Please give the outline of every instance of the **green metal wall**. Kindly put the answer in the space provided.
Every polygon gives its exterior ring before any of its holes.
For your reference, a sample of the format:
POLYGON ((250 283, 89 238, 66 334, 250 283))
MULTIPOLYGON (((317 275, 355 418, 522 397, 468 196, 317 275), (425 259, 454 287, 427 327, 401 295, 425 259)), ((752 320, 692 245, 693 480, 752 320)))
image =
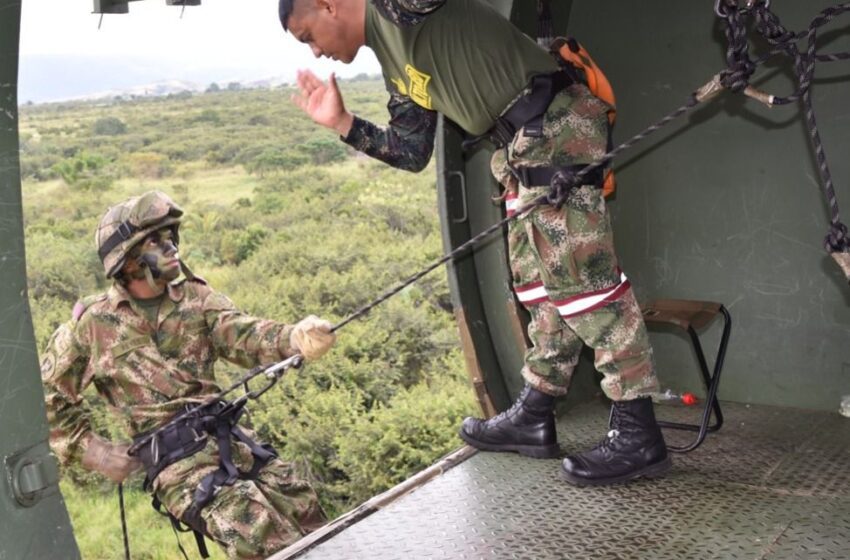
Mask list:
POLYGON ((17 98, 18 44, 21 0, 0 0, 0 287, 0 422, 0 457, 3 463, 0 485, 0 558, 17 559, 79 558, 68 516, 57 485, 58 476, 57 465, 47 446, 47 430, 39 371, 31 318, 27 298, 18 149, 17 98))
MULTIPOLYGON (((837 410, 841 395, 850 394, 850 289, 840 271, 820 246, 828 227, 828 216, 799 106, 769 109, 743 97, 726 95, 632 151, 617 162, 620 189, 612 206, 618 250, 640 300, 664 297, 720 301, 730 309, 734 326, 719 396, 738 401, 837 410)), ((723 33, 710 0, 684 2, 672 0, 636 3, 613 0, 574 1, 569 31, 582 38, 619 93, 617 138, 622 141, 682 103, 690 93, 725 66, 723 33)), ((850 128, 848 124, 850 89, 849 61, 819 65, 813 93, 822 133, 836 183, 839 200, 850 213, 850 128)), ((662 381, 672 386, 693 361, 683 341, 672 337, 653 337, 662 381)), ((773 9, 789 29, 801 30, 817 12, 835 1, 811 0, 804 2, 773 2, 773 9)), ((784 67, 776 66, 758 72, 755 83, 764 90, 786 96, 793 86, 784 67)), ((850 50, 847 17, 821 33, 829 51, 850 50)))
MULTIPOLYGON (((639 299, 672 298, 718 301, 730 308, 734 326, 719 396, 726 400, 836 410, 842 395, 850 394, 850 291, 840 271, 820 247, 829 223, 799 106, 770 109, 739 97, 724 96, 627 153, 615 163, 621 188, 610 204, 622 265, 632 281, 639 299)), ((579 37, 609 77, 618 95, 618 120, 615 139, 622 141, 685 102, 690 94, 724 66, 725 42, 712 0, 623 2, 619 0, 576 0, 552 3, 557 31, 579 37)), ((512 313, 505 312, 512 300, 502 244, 491 242, 450 268, 455 303, 473 340, 471 351, 479 357, 477 368, 499 409, 522 383, 517 373, 522 360, 512 313)), ((492 223, 500 216, 489 199, 497 188, 487 176, 486 153, 461 154, 458 133, 448 124, 444 129, 439 175, 442 185, 441 209, 447 250, 492 223)), ((846 157, 850 142, 846 101, 850 96, 850 62, 820 65, 813 93, 840 200, 850 209, 850 162, 846 157)), ((694 356, 685 338, 672 333, 652 333, 662 387, 679 391, 697 388, 694 356)), ((819 10, 835 2, 814 0, 807 2, 774 2, 774 10, 789 28, 802 29, 819 10)), ((535 2, 492 2, 531 35, 536 32, 535 2)), ((757 74, 756 85, 784 96, 793 88, 787 71, 775 64, 757 74)), ((847 18, 821 33, 830 50, 850 50, 850 36, 847 18)), ((717 324, 705 332, 704 345, 710 356, 720 336, 717 324)), ((593 377, 579 372, 580 397, 594 390, 593 377)))

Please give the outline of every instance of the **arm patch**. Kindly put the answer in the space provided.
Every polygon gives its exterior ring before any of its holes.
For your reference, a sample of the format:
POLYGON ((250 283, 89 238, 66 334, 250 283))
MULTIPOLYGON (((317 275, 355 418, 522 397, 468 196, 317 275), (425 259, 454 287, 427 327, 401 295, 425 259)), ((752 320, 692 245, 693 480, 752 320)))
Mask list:
POLYGON ((72 310, 72 319, 74 322, 78 322, 87 309, 93 304, 99 301, 103 301, 107 298, 106 294, 98 294, 100 295, 89 296, 77 301, 72 310))

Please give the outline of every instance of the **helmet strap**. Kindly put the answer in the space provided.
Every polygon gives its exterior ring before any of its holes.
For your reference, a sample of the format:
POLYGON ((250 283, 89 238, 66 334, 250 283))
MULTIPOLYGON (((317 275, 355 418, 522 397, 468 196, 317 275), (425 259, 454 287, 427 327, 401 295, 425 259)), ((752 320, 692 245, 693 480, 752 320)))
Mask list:
POLYGON ((158 286, 155 281, 150 267, 143 263, 142 267, 148 286, 152 289, 154 293, 159 294, 163 293, 165 291, 164 287, 158 286))
POLYGON ((181 269, 186 279, 190 281, 194 280, 195 276, 191 269, 187 266, 185 262, 181 259, 180 264, 181 269))

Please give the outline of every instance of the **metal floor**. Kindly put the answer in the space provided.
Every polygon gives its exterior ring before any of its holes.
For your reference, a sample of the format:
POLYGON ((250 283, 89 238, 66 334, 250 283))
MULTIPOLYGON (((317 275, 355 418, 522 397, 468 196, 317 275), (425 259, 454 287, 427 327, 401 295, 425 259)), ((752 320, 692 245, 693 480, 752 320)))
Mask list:
MULTIPOLYGON (((479 453, 407 495, 349 527, 301 555, 299 559, 530 559, 850 559, 850 420, 839 414, 724 403, 725 425, 692 453, 674 456, 674 469, 666 478, 604 488, 575 488, 559 480, 559 460, 536 460, 512 454, 479 453)), ((560 444, 565 453, 593 446, 604 434, 608 407, 598 403, 587 403, 558 419, 560 444)), ((680 420, 696 411, 660 406, 659 418, 680 420)), ((668 443, 683 443, 690 433, 666 430, 668 443)))

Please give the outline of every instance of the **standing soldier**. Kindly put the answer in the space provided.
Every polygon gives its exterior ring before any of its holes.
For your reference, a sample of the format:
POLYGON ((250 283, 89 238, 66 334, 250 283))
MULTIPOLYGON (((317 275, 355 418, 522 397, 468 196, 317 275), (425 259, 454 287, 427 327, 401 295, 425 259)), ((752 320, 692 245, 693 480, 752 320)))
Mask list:
POLYGON ((437 113, 442 113, 473 136, 487 136, 501 149, 492 156, 492 172, 504 187, 507 212, 538 199, 548 186, 560 186, 557 204, 540 206, 509 226, 510 261, 514 291, 531 314, 529 333, 533 346, 527 351, 522 374, 527 384, 511 409, 489 420, 466 418, 459 434, 468 444, 489 451, 513 451, 533 457, 554 457, 559 453, 554 424, 554 399, 566 392, 583 343, 595 349, 595 367, 604 374, 602 389, 613 400, 610 431, 597 447, 565 458, 561 476, 575 485, 599 485, 664 474, 672 465, 648 395, 658 389, 646 328, 628 281, 619 268, 601 186, 603 173, 588 173, 581 186, 562 181, 605 154, 609 136, 608 105, 593 95, 570 67, 561 64, 481 0, 279 0, 281 25, 316 54, 349 64, 363 45, 372 49, 380 62, 389 93, 389 127, 377 127, 346 110, 333 73, 327 84, 308 71, 299 72, 296 102, 315 122, 338 132, 345 143, 397 168, 420 172, 428 163, 433 149, 437 113))
POLYGON ((63 463, 78 460, 85 467, 119 483, 138 468, 146 469, 145 485, 173 519, 182 521, 193 529, 203 550, 203 534, 220 544, 232 558, 264 558, 324 523, 325 518, 312 485, 298 477, 292 466, 281 461, 270 446, 254 442, 249 431, 238 428, 237 417, 216 416, 217 409, 206 410, 203 417, 191 414, 148 440, 142 440, 174 417, 221 391, 214 378, 214 363, 220 357, 246 368, 280 361, 297 353, 312 361, 328 351, 335 339, 329 323, 311 316, 292 326, 243 314, 225 296, 214 291, 183 264, 177 251, 182 210, 165 194, 153 191, 128 200, 106 211, 96 232, 96 247, 112 285, 105 294, 85 298, 74 306, 71 320, 59 327, 50 340, 42 362, 52 448, 63 463), (136 458, 128 455, 129 444, 111 442, 94 434, 82 393, 91 383, 140 444, 136 458), (186 278, 176 282, 182 269, 186 278))

